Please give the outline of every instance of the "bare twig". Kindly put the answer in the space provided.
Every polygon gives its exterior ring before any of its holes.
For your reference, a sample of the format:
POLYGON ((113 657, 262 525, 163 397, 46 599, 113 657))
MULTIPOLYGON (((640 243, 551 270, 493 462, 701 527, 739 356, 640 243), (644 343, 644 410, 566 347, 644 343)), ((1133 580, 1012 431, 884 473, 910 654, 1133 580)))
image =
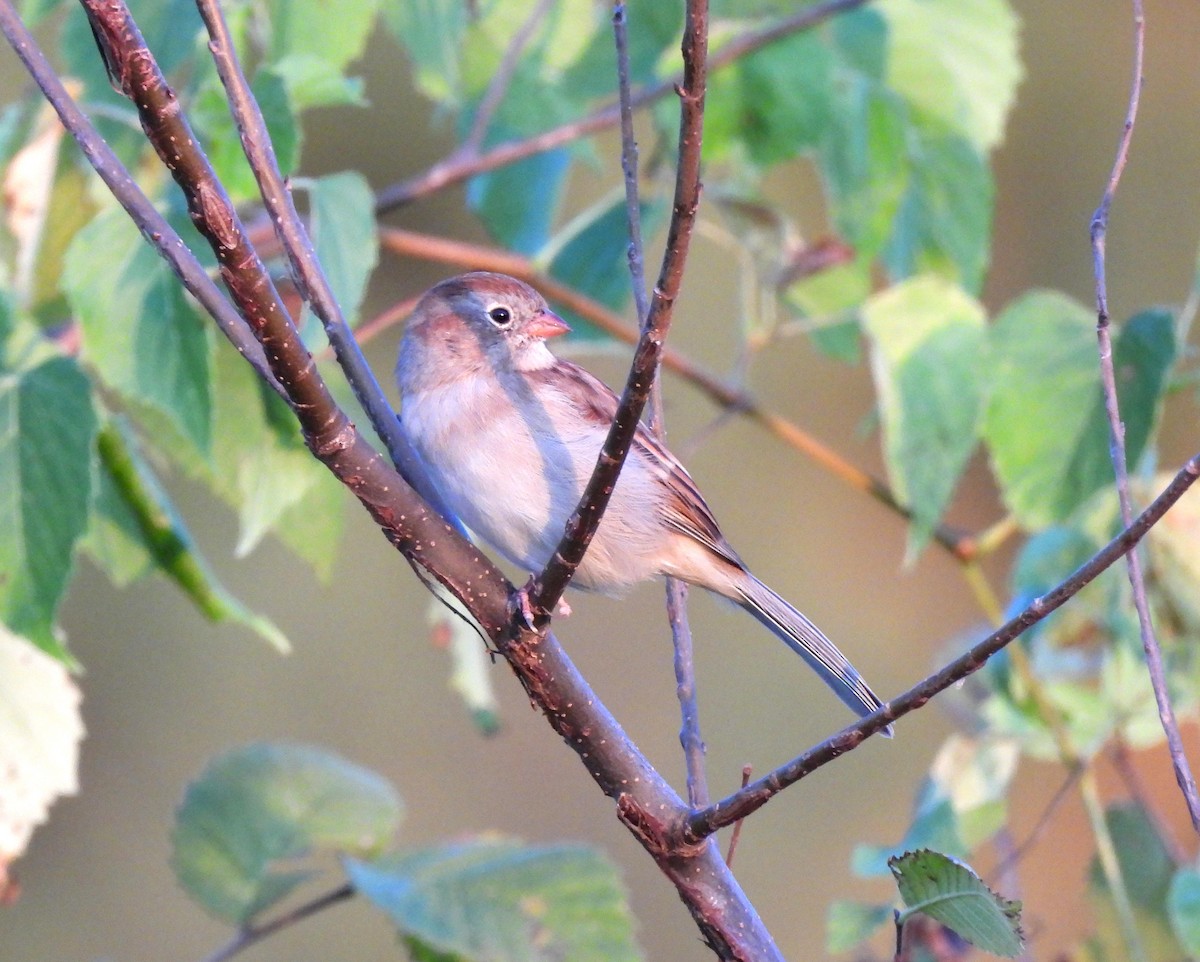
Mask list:
MULTIPOLYGON (((619 104, 608 104, 582 120, 569 122, 534 136, 501 144, 474 156, 462 156, 456 151, 420 175, 382 189, 376 194, 376 210, 381 214, 429 195, 447 186, 458 183, 468 178, 556 148, 588 135, 616 126, 620 120, 619 104)), ((809 29, 836 15, 864 5, 869 0, 826 0, 732 39, 710 57, 709 68, 715 71, 790 35, 809 29)), ((635 109, 644 107, 671 93, 684 79, 677 75, 634 91, 630 100, 635 109)))
MULTIPOLYGON (((725 864, 731 868, 744 823, 744 819, 740 819, 734 823, 725 858, 725 864)), ((752 766, 748 763, 743 766, 742 772, 741 787, 746 788, 752 773, 752 766)))
POLYGON ((0 29, 92 166, 147 240, 157 248, 186 288, 212 317, 228 340, 272 389, 282 395, 283 391, 267 365, 262 347, 254 338, 246 324, 187 247, 184 241, 155 208, 69 94, 9 2, 0 4, 0 29))
MULTIPOLYGON (((672 633, 677 696, 681 711, 680 740, 685 759, 687 796, 690 807, 698 808, 708 804, 709 800, 704 764, 705 746, 701 735, 694 665, 694 648, 686 607, 688 589, 686 583, 667 577, 665 588, 667 614, 672 633)), ((624 178, 629 239, 628 260, 640 332, 644 331, 648 321, 649 303, 644 274, 644 247, 641 225, 638 179, 638 150, 633 127, 626 15, 624 3, 616 2, 612 18, 616 51, 619 98, 621 109, 621 164, 624 178)), ((660 440, 666 440, 660 374, 656 365, 649 400, 648 428, 660 440)))
POLYGON ((958 658, 868 716, 730 796, 686 817, 677 829, 684 842, 701 840, 756 810, 787 787, 841 755, 858 747, 867 737, 882 730, 888 724, 924 705, 929 699, 980 668, 991 657, 1033 625, 1066 602, 1133 547, 1195 481, 1200 472, 1200 453, 1186 462, 1163 492, 1126 528, 1063 582, 1030 603, 1024 610, 958 658))
POLYGON ((1116 737, 1109 746, 1108 756, 1130 795, 1146 814, 1155 827, 1155 833, 1162 842, 1175 865, 1182 865, 1189 860, 1189 855, 1174 833, 1171 826, 1158 809, 1157 800, 1144 783, 1134 763, 1129 747, 1122 738, 1116 737))
MULTIPOLYGON (((1106 277, 1106 240, 1109 212, 1127 161, 1138 110, 1143 79, 1145 35, 1145 18, 1141 0, 1132 0, 1134 27, 1134 61, 1129 103, 1113 166, 1100 203, 1092 219, 1090 228, 1097 308, 1097 331, 1101 377, 1110 433, 1110 451, 1123 524, 1127 526, 1134 515, 1129 487, 1123 422, 1120 416, 1113 357, 1106 277)), ((1147 599, 1140 555, 1132 549, 1127 556, 1128 575, 1138 619, 1142 644, 1162 726, 1165 733, 1176 779, 1184 799, 1194 830, 1200 835, 1200 794, 1185 751, 1167 686, 1165 670, 1147 599)))
MULTIPOLYGON (((484 269, 510 274, 537 286, 547 297, 572 309, 606 333, 626 343, 635 344, 640 333, 617 314, 565 284, 538 271, 528 258, 500 249, 397 228, 380 227, 380 245, 393 253, 447 264, 466 269, 484 269)), ((707 371, 670 346, 663 347, 661 365, 704 392, 715 404, 754 420, 779 439, 851 487, 867 495, 901 517, 911 520, 911 511, 900 502, 885 483, 857 467, 795 423, 762 405, 751 393, 707 371)), ((940 523, 934 530, 935 542, 963 563, 984 552, 975 536, 940 523)))
POLYGON ((441 515, 465 534, 465 529, 443 501, 401 429, 399 421, 349 327, 314 250, 279 167, 264 119, 242 70, 218 0, 196 0, 210 38, 209 46, 240 133, 242 144, 277 235, 289 261, 297 288, 322 322, 330 344, 355 395, 398 470, 441 515))
POLYGON ((204 958, 203 962, 225 962, 268 936, 299 922, 333 905, 352 897, 356 893, 353 885, 346 883, 301 905, 281 916, 261 924, 244 927, 225 945, 204 958))
POLYGON ((682 46, 684 66, 683 84, 678 87, 680 102, 680 135, 674 200, 663 259, 648 316, 634 353, 629 376, 611 427, 581 501, 568 520, 564 534, 552 558, 527 588, 530 605, 536 617, 546 618, 562 594, 581 561, 606 508, 635 434, 657 371, 660 355, 681 283, 700 196, 700 161, 706 81, 708 0, 688 0, 682 46))

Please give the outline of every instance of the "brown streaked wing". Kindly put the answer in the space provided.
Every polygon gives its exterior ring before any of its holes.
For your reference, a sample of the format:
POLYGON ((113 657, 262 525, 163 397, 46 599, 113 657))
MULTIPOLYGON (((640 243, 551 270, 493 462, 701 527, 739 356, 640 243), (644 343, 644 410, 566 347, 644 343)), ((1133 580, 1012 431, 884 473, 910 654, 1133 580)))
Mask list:
MULTIPOLYGON (((668 493, 666 522, 672 527, 703 545, 719 557, 739 567, 744 567, 741 559, 724 538, 712 513, 691 476, 683 465, 639 423, 632 454, 639 454, 652 466, 668 493)), ((619 400, 607 385, 581 367, 571 362, 559 359, 553 367, 526 372, 529 379, 560 391, 569 398, 581 417, 606 432, 616 413, 619 400)))

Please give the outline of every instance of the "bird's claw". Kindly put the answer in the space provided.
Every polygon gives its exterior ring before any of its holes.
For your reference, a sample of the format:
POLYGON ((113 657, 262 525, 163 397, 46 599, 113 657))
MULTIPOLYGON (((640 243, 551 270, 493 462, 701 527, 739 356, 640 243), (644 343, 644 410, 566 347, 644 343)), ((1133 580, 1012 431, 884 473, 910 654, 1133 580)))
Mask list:
POLYGON ((514 591, 509 598, 508 604, 513 617, 519 617, 524 626, 529 630, 533 631, 537 630, 535 615, 529 596, 529 584, 514 591))

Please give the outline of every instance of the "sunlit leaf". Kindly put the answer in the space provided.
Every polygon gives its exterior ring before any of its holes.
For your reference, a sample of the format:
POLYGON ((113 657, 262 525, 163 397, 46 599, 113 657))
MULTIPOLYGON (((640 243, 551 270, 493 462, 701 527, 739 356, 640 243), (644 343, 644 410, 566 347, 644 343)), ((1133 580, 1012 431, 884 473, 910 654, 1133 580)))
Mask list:
MULTIPOLYGON (((998 317, 991 331, 994 389, 983 431, 1006 504, 1026 527, 1034 529, 1067 519, 1093 492, 1112 482, 1107 421, 1099 381, 1094 315, 1084 307, 1054 292, 1032 292, 1012 304, 998 317)), ((1123 417, 1127 422, 1128 459, 1135 464, 1157 416, 1166 375, 1174 356, 1174 334, 1163 312, 1146 312, 1133 319, 1117 334, 1114 358, 1123 417)))
POLYGON ((1006 899, 989 889, 972 869, 963 863, 934 851, 921 850, 888 860, 909 913, 919 911, 946 926, 976 946, 997 955, 1013 959, 1020 954, 1024 943, 1020 922, 1021 903, 1006 899))
POLYGON ((85 733, 80 713, 80 691, 62 664, 36 648, 31 642, 0 627, 0 902, 4 901, 10 863, 24 853, 34 829, 46 821, 49 808, 58 797, 77 793, 79 744, 85 733))
POLYGON ((0 373, 0 533, 0 620, 15 632, 24 635, 54 655, 66 657, 54 629, 55 615, 72 570, 74 547, 85 531, 92 486, 92 448, 96 427, 89 383, 72 359, 53 358, 28 369, 0 373))
POLYGON ((104 213, 76 235, 67 254, 64 275, 65 291, 83 330, 83 358, 98 371, 103 381, 135 405, 146 405, 165 415, 199 452, 208 452, 212 437, 212 405, 209 331, 185 296, 177 278, 141 236, 122 209, 104 213))
POLYGON ((935 277, 924 277, 894 286, 867 301, 862 310, 863 323, 872 345, 872 364, 883 424, 888 473, 899 499, 914 513, 908 542, 910 558, 926 544, 948 503, 981 431, 988 365, 984 352, 986 341, 984 308, 956 286, 935 277))
POLYGON ((1018 51, 1018 18, 1007 0, 882 0, 876 7, 888 24, 887 82, 910 102, 938 117, 947 127, 965 136, 977 149, 993 149, 1002 139, 1005 122, 1023 73, 1018 51))
POLYGON ((311 182, 309 192, 312 240, 319 260, 326 273, 337 301, 349 324, 355 325, 370 276, 378 260, 378 238, 374 216, 373 194, 363 175, 354 172, 344 172, 321 177, 311 182))

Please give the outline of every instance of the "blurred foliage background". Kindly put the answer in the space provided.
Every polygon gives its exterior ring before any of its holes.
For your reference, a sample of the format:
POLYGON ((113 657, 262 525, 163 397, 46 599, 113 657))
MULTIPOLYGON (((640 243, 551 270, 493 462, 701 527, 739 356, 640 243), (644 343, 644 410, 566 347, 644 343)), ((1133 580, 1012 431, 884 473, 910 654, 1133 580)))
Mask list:
MULTIPOLYGON (((269 612, 296 647, 284 658, 235 627, 212 627, 161 578, 119 592, 84 559, 61 617, 73 652, 86 669, 81 793, 59 803, 20 866, 22 900, 0 912, 0 942, 7 960, 200 958, 226 939, 226 926, 206 918, 175 885, 168 864, 170 822, 185 785, 213 754, 245 741, 275 739, 323 744, 390 777, 407 801, 404 840, 418 842, 494 828, 532 840, 585 839, 601 846, 623 867, 649 959, 706 958, 691 921, 568 751, 564 751, 500 664, 493 669, 504 728, 482 738, 447 685, 448 656, 430 641, 427 595, 361 512, 352 511, 328 585, 270 538, 245 559, 233 560, 237 520, 201 486, 173 477, 170 487, 220 576, 256 609, 269 612)), ((885 698, 908 687, 942 659, 952 638, 982 630, 981 616, 952 561, 932 549, 904 568, 906 530, 897 518, 740 419, 706 431, 715 411, 694 389, 666 378, 669 437, 701 485, 727 533, 763 578, 821 623, 885 698)), ((996 161, 996 235, 982 299, 993 312, 1029 287, 1051 287, 1093 301, 1087 226, 1109 171, 1129 91, 1131 17, 1126 3, 1016 1, 1026 75, 996 161)), ((951 726, 936 703, 902 723, 894 742, 874 741, 775 800, 746 826, 735 863, 739 877, 788 958, 823 956, 826 905, 838 898, 888 899, 889 885, 852 876, 849 856, 857 842, 895 842, 909 823, 912 796, 951 726)), ((1200 152, 1200 9, 1189 3, 1150 5, 1146 92, 1108 241, 1112 316, 1185 298, 1195 270, 1200 198, 1196 159, 1200 152)), ((714 795, 735 789, 746 762, 761 773, 845 723, 842 709, 785 649, 738 613, 696 596, 692 604, 703 727, 714 795)), ((585 674, 648 755, 678 785, 682 780, 669 638, 658 588, 645 587, 623 601, 572 595, 574 614, 557 631, 585 674)), ((380 30, 362 64, 367 110, 317 110, 307 115, 303 175, 359 169, 376 188, 419 172, 453 148, 453 133, 414 89, 402 51, 380 30)), ((846 368, 795 336, 757 359, 751 383, 759 396, 864 467, 883 475, 877 435, 863 428, 875 402, 867 367, 846 368)), ((1091 929, 1084 880, 1092 845, 1080 806, 1072 795, 1020 867, 1027 928, 1036 956, 1051 957, 1091 929)), ((727 249, 703 233, 696 244, 671 343, 712 369, 727 370, 737 348, 738 274, 727 249)), ((255 958, 395 958, 391 927, 361 904, 325 912, 254 949, 255 958)), ((455 187, 385 218, 389 224, 465 239, 487 239, 455 187)), ((385 255, 371 280, 365 316, 456 271, 385 255)), ((1023 839, 1059 785, 1059 769, 1025 761, 1012 794, 1014 835, 1023 839)), ((947 520, 977 530, 1001 514, 985 465, 977 454, 947 520)), ((576 168, 564 217, 589 205, 616 176, 617 139, 598 140, 605 177, 576 168)), ((1137 760, 1162 809, 1181 834, 1186 822, 1165 757, 1137 760)), ((1167 468, 1192 453, 1193 425, 1168 411, 1160 461, 1167 468)), ((798 216, 810 186, 795 172, 771 176, 771 200, 798 216)), ((626 353, 612 350, 577 357, 612 384, 623 376, 626 353)), ((374 341, 368 354, 380 375, 391 370, 397 331, 374 341)), ((0 54, 0 88, 26 83, 11 56, 0 54)), ((995 583, 1004 584, 1011 555, 1002 553, 987 562, 995 583)), ((1102 766, 1102 785, 1120 795, 1120 783, 1102 766)))

